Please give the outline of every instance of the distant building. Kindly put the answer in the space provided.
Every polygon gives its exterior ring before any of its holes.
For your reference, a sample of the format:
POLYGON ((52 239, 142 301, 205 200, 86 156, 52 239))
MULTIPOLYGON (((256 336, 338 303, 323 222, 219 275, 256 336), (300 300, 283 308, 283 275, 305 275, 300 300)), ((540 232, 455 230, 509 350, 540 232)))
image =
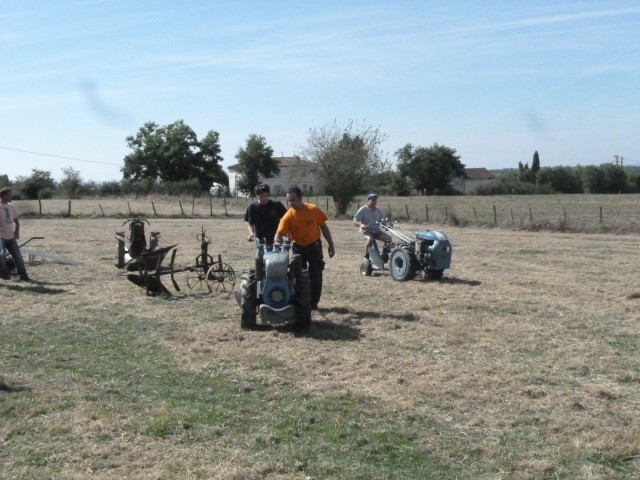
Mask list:
MULTIPOLYGON (((294 184, 299 186, 306 195, 316 194, 318 181, 317 177, 313 172, 314 163, 307 160, 302 159, 298 156, 286 157, 277 157, 276 159, 281 172, 270 178, 259 177, 259 182, 269 185, 271 191, 271 195, 284 196, 289 186, 294 184)), ((229 181, 233 194, 237 194, 238 174, 237 175, 238 164, 234 164, 228 168, 230 172, 229 181)))
POLYGON ((455 179, 451 183, 453 187, 465 193, 474 193, 480 187, 490 186, 493 182, 495 176, 485 168, 465 168, 462 176, 455 179))

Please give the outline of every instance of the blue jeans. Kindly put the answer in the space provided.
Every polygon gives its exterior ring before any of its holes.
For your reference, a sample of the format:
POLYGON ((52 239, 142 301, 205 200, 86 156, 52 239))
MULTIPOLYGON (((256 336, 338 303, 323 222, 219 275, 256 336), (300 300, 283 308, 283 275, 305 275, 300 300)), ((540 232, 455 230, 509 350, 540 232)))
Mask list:
POLYGON ((9 251, 16 267, 17 272, 20 277, 28 277, 25 267, 24 263, 19 246, 17 240, 14 238, 9 240, 3 239, 1 240, 5 250, 9 251))

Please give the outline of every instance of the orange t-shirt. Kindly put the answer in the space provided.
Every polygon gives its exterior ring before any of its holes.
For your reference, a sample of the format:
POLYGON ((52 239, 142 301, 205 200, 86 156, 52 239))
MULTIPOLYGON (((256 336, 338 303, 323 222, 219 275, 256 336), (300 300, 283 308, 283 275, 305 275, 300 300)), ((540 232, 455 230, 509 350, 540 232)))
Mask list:
POLYGON ((289 235, 294 243, 304 246, 311 244, 320 238, 321 234, 320 226, 326 223, 328 218, 320 208, 313 204, 308 203, 304 203, 302 210, 297 210, 290 208, 281 219, 277 231, 283 235, 289 235))

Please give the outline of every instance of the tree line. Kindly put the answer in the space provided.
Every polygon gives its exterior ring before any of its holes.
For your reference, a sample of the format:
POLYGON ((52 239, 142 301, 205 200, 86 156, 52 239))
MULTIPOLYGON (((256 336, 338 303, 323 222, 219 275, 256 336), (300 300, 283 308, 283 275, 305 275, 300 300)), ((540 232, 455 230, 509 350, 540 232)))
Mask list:
MULTIPOLYGON (((323 126, 310 129, 306 145, 301 150, 299 156, 310 162, 312 172, 317 180, 316 192, 331 196, 338 214, 343 214, 359 195, 375 189, 379 194, 403 196, 419 193, 425 195, 461 195, 450 183, 463 174, 465 167, 455 149, 435 143, 426 147, 408 143, 394 152, 394 163, 381 148, 387 137, 379 128, 366 123, 335 121, 323 126)), ((84 180, 73 167, 63 168, 63 181, 55 182, 50 172, 34 169, 29 177, 19 177, 13 182, 5 175, 0 175, 0 182, 5 185, 13 185, 16 191, 13 198, 40 199, 55 197, 78 198, 86 196, 141 195, 156 194, 201 196, 210 192, 212 185, 223 185, 229 195, 229 177, 223 169, 219 133, 211 129, 201 140, 182 119, 167 125, 147 122, 133 135, 126 137, 125 141, 131 152, 123 158, 122 180, 99 183, 84 180)), ((476 193, 486 195, 552 193, 623 193, 640 192, 640 176, 614 164, 580 167, 541 167, 539 154, 535 151, 531 164, 519 162, 517 169, 497 174, 492 184, 479 189, 476 193)), ((280 173, 279 163, 265 137, 252 133, 236 154, 237 193, 252 195, 256 184, 280 173)))

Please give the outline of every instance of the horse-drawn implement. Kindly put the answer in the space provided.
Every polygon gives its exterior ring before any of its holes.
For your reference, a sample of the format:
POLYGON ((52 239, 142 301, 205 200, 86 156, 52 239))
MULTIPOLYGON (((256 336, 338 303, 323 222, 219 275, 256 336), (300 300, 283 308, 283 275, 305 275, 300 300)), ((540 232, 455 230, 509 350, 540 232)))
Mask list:
POLYGON ((125 269, 120 275, 125 275, 129 281, 145 289, 147 295, 156 295, 160 294, 171 295, 171 293, 162 282, 162 277, 169 276, 176 291, 181 291, 175 274, 186 273, 186 286, 191 290, 232 292, 235 284, 235 273, 231 266, 223 262, 219 253, 216 261, 209 253, 209 247, 211 240, 206 234, 204 227, 197 237, 201 244, 201 253, 197 256, 193 265, 182 267, 176 265, 175 261, 178 243, 163 247, 158 247, 160 232, 151 232, 149 248, 147 246, 144 223, 150 223, 144 218, 134 218, 126 221, 129 225, 129 235, 126 239, 124 232, 115 233, 118 241, 118 262, 117 267, 125 269))

